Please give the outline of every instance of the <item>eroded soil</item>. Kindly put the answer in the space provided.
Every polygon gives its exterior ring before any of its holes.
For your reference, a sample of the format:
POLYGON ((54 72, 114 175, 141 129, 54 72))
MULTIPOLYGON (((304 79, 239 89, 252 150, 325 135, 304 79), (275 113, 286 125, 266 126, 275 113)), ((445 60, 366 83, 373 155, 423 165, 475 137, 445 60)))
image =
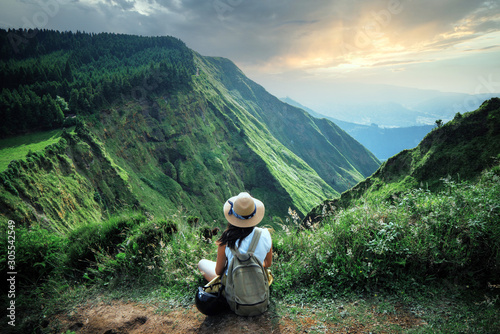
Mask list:
POLYGON ((330 316, 308 309, 281 317, 271 310, 262 316, 244 318, 228 313, 213 317, 208 317, 198 312, 195 307, 159 311, 155 306, 128 302, 116 301, 109 303, 88 304, 66 314, 60 314, 51 320, 49 326, 54 333, 65 333, 69 330, 78 334, 91 333, 109 334, 134 333, 146 333, 150 334, 169 333, 367 333, 371 332, 382 333, 396 333, 409 328, 425 325, 423 321, 401 308, 390 314, 379 313, 374 309, 367 308, 364 316, 352 316, 343 308, 334 309, 330 316))

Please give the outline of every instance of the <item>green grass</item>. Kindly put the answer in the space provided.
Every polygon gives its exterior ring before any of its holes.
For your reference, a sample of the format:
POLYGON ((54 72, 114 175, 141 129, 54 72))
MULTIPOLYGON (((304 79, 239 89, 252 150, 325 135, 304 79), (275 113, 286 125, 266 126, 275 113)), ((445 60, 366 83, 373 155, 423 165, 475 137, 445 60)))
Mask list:
MULTIPOLYGON (((0 140, 0 172, 5 171, 12 160, 20 160, 25 159, 29 152, 40 152, 46 147, 59 141, 63 132, 62 128, 55 130, 34 133, 0 140)), ((69 132, 73 131, 73 127, 69 132)))
POLYGON ((29 150, 25 159, 13 160, 1 175, 2 180, 0 201, 4 216, 26 226, 39 223, 45 228, 57 231, 64 234, 81 224, 85 224, 102 219, 110 214, 116 213, 117 208, 134 207, 137 202, 127 183, 128 175, 113 162, 101 142, 89 134, 69 132, 53 132, 45 134, 45 142, 38 137, 38 142, 31 140, 41 151, 29 150), (48 145, 54 139, 54 144, 48 145))

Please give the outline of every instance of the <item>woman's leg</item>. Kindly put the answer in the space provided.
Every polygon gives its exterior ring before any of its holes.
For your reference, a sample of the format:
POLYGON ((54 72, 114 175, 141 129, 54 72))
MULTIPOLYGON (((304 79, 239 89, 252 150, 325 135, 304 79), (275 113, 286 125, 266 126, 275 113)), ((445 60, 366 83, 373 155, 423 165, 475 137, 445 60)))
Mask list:
POLYGON ((204 259, 200 260, 198 264, 198 268, 202 273, 206 280, 209 282, 217 276, 215 272, 215 268, 216 264, 214 261, 204 259))

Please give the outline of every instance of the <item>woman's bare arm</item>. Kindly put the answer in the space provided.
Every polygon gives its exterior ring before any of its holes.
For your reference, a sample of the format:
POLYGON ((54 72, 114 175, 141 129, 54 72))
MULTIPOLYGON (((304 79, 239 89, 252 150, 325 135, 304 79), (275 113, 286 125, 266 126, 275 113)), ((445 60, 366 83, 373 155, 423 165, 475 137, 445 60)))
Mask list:
POLYGON ((226 245, 220 245, 219 243, 217 254, 216 266, 215 270, 216 274, 220 276, 223 275, 227 260, 225 253, 225 251, 226 245))
POLYGON ((269 252, 267 254, 264 260, 263 266, 266 268, 267 268, 271 267, 272 263, 272 258, 273 254, 272 249, 272 245, 271 248, 269 252))

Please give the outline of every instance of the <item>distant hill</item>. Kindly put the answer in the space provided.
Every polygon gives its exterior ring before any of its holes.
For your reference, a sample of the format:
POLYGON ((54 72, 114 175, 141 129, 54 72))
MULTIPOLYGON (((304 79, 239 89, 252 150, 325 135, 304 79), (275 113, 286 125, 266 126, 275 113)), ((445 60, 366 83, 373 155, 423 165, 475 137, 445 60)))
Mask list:
POLYGON ((472 94, 440 91, 379 84, 353 83, 332 84, 326 89, 319 88, 305 96, 301 96, 308 102, 300 102, 322 114, 340 120, 369 126, 373 123, 385 128, 390 127, 407 127, 427 125, 434 125, 437 119, 441 119, 446 122, 452 119, 456 113, 463 113, 475 110, 487 99, 500 96, 499 92, 494 91, 497 87, 485 78, 479 79, 476 86, 471 86, 478 93, 472 94))
POLYGON ((434 125, 429 125, 405 127, 387 128, 380 127, 376 124, 366 125, 347 122, 323 115, 314 111, 287 97, 280 100, 294 106, 298 107, 306 111, 316 118, 324 118, 330 120, 341 128, 358 141, 375 155, 379 160, 385 160, 405 149, 414 148, 434 127, 434 125))
POLYGON ((483 103, 476 111, 461 114, 457 114, 453 120, 430 132, 415 148, 403 151, 384 162, 374 174, 341 195, 340 199, 336 199, 325 202, 311 211, 306 218, 315 220, 320 218, 325 207, 330 208, 346 207, 354 201, 361 198, 376 197, 382 197, 388 200, 405 191, 418 187, 431 190, 439 189, 442 185, 442 178, 449 178, 456 181, 475 179, 484 169, 491 168, 500 157, 500 98, 493 98, 483 103))
MULTIPOLYGON (((303 215, 325 199, 334 197, 373 173, 381 163, 372 153, 330 121, 313 118, 303 110, 283 103, 248 78, 228 59, 202 56, 186 47, 182 41, 171 37, 144 37, 115 34, 89 34, 41 30, 30 33, 31 38, 14 53, 9 44, 9 34, 22 35, 26 32, 0 30, 0 63, 3 78, 0 98, 3 134, 11 136, 66 127, 58 141, 41 150, 31 151, 11 163, 0 175, 0 215, 20 223, 37 223, 63 231, 89 221, 98 221, 113 214, 129 210, 141 210, 151 216, 164 217, 176 213, 197 216, 210 223, 214 220, 224 222, 220 209, 226 199, 241 191, 248 191, 266 204, 267 223, 271 223, 274 216, 284 217, 290 207, 303 215)), ((31 143, 32 147, 46 147, 44 143, 31 143)))
MULTIPOLYGON (((475 110, 486 100, 496 97, 500 97, 500 93, 489 93, 470 95, 472 94, 448 93, 442 93, 437 96, 432 98, 422 100, 412 104, 412 109, 418 110, 428 115, 432 121, 433 120, 441 119, 446 122, 452 120, 457 113, 463 113, 475 110)), ((484 87, 482 88, 485 90, 488 88, 484 87)))

